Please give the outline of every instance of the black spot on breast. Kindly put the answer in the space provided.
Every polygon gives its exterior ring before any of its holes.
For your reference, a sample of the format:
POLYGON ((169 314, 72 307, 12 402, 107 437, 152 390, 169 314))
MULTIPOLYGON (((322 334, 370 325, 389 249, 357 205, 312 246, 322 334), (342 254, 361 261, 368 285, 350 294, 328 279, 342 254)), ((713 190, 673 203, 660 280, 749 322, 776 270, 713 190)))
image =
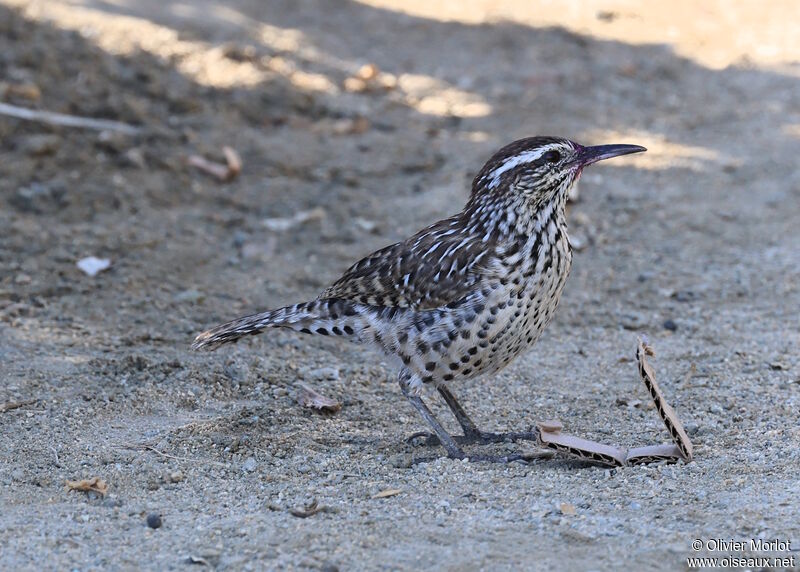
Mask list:
POLYGON ((462 339, 467 340, 471 337, 471 332, 468 330, 463 330, 462 329, 461 334, 462 339))
POLYGON ((405 332, 401 332, 398 336, 398 341, 400 344, 404 344, 407 342, 408 338, 408 333, 404 331, 405 332))
POLYGON ((468 368, 463 370, 462 374, 465 375, 465 376, 470 374, 471 372, 472 374, 472 369, 471 369, 468 368))
POLYGON ((301 333, 310 334, 312 333, 310 329, 308 328, 303 328, 299 330, 301 333))
POLYGON ((316 332, 319 334, 327 336, 329 333, 326 328, 321 327, 319 328, 317 328, 316 332))
POLYGON ((433 381, 433 376, 424 376, 426 377, 422 377, 421 379, 423 383, 429 383, 433 381))
POLYGON ((336 335, 342 335, 342 333, 341 329, 335 326, 333 327, 332 328, 332 332, 336 335))
POLYGON ((449 369, 454 371, 459 369, 460 365, 457 363, 453 362, 448 365, 449 369))
POLYGON ((461 357, 460 360, 462 363, 468 363, 470 360, 471 358, 467 355, 465 355, 461 357))
POLYGON ((345 333, 348 335, 352 335, 354 332, 353 328, 348 325, 345 325, 343 328, 345 333))
POLYGON ((428 371, 434 371, 436 368, 436 363, 434 362, 427 362, 425 365, 425 369, 428 371))
POLYGON ((473 365, 473 367, 477 368, 482 364, 482 360, 476 360, 473 365))
POLYGON ((475 346, 468 348, 468 353, 471 355, 475 355, 479 349, 475 346))
POLYGON ((443 374, 442 379, 445 381, 449 381, 453 379, 454 379, 454 375, 449 373, 444 375, 443 374))
POLYGON ((429 351, 429 347, 427 343, 423 340, 419 339, 416 344, 417 350, 420 354, 425 354, 429 351))

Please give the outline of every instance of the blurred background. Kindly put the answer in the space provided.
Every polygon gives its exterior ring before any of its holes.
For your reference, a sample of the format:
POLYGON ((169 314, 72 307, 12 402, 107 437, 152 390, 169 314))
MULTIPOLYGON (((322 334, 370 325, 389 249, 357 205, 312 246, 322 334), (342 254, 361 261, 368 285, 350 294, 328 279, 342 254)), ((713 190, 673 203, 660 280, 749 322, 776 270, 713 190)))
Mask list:
POLYGON ((798 469, 800 214, 800 2, 739 2, 310 0, 0 0, 0 405, 0 474, 2 564, 6 569, 36 568, 49 557, 66 566, 170 567, 195 556, 220 569, 481 567, 538 565, 618 568, 633 559, 669 570, 683 564, 692 538, 764 535, 797 540, 798 469), (429 452, 405 444, 403 437, 422 427, 400 398, 392 370, 369 350, 277 331, 210 355, 191 355, 186 348, 197 331, 242 314, 312 298, 357 259, 462 208, 471 180, 494 150, 515 139, 536 134, 565 136, 584 144, 634 143, 650 150, 587 170, 568 214, 576 258, 560 309, 538 347, 490 382, 454 388, 486 429, 522 429, 536 419, 559 417, 573 433, 632 447, 668 439, 636 378, 632 355, 637 336, 647 334, 656 348, 662 386, 695 440, 697 461, 691 465, 610 472, 562 460, 505 468, 415 461, 429 452), (298 379, 343 403, 340 413, 326 418, 300 408, 293 396, 298 379), (101 475, 110 485, 109 497, 97 500, 63 492, 63 480, 101 475), (315 499, 332 510, 301 520, 286 511, 315 499), (163 513, 165 530, 148 530, 141 515, 163 513), (371 499, 386 488, 404 491, 389 499, 371 499))

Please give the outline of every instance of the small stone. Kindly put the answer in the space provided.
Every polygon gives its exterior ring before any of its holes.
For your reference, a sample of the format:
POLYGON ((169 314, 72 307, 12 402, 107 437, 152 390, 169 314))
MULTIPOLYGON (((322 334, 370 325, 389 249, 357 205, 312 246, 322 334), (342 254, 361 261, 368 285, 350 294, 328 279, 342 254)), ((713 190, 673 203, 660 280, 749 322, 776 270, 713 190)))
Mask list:
POLYGON ((176 483, 180 482, 184 480, 184 476, 182 472, 180 471, 175 471, 171 473, 170 472, 169 478, 170 482, 175 483, 176 483))
POLYGON ((175 302, 193 304, 200 303, 204 300, 205 296, 203 293, 198 290, 194 289, 188 289, 178 293, 174 297, 175 302))
POLYGON ((398 454, 393 456, 389 460, 390 464, 394 467, 400 469, 406 469, 411 468, 413 464, 411 455, 402 454, 398 454))
POLYGON ((103 259, 91 256, 79 260, 76 264, 79 269, 89 276, 92 277, 96 275, 100 272, 110 268, 112 262, 108 259, 103 259))
POLYGON ((118 498, 112 497, 108 497, 100 503, 107 508, 118 508, 123 505, 122 501, 118 498))
POLYGON ((152 513, 147 516, 146 520, 147 526, 153 529, 158 529, 163 525, 161 514, 152 513))
POLYGON ((620 323, 623 328, 630 330, 637 330, 643 328, 646 324, 647 321, 643 315, 639 313, 628 313, 620 316, 620 323))
POLYGON ((58 150, 61 141, 60 137, 56 135, 40 134, 35 134, 27 137, 23 140, 20 146, 23 151, 29 155, 38 157, 41 156, 53 155, 58 150))
POLYGON ((328 367, 324 367, 309 371, 308 374, 309 377, 314 380, 330 380, 335 381, 339 380, 340 376, 338 368, 328 367))
POLYGON ((676 331, 678 328, 677 324, 671 319, 667 319, 662 324, 665 329, 671 331, 676 331))
POLYGON ((141 169, 145 169, 147 165, 145 154, 141 148, 135 147, 124 152, 123 157, 124 160, 127 165, 141 169))
POLYGON ((252 472, 256 469, 257 465, 257 460, 253 457, 248 457, 244 462, 242 466, 242 470, 246 472, 252 472))
POLYGON ((696 293, 690 290, 680 290, 674 293, 673 293, 672 297, 679 302, 689 302, 695 300, 697 297, 696 293))

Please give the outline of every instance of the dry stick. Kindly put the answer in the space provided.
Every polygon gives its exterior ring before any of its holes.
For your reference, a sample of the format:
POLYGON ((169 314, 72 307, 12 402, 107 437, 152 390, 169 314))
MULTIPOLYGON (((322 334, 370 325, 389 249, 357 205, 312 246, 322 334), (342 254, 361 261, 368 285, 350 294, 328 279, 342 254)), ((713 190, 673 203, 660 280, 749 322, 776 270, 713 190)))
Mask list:
POLYGON ((0 114, 24 120, 35 121, 52 125, 92 129, 102 131, 106 130, 118 132, 129 135, 136 135, 140 133, 141 129, 125 123, 111 120, 89 118, 63 114, 54 112, 29 109, 8 104, 0 103, 0 114))

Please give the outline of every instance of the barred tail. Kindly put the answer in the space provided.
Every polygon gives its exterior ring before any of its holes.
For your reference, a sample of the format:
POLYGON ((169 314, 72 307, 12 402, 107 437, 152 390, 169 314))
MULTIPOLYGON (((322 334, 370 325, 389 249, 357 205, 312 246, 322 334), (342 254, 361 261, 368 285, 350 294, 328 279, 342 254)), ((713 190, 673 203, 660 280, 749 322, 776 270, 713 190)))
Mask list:
POLYGON ((288 328, 305 333, 313 333, 349 337, 360 341, 360 333, 370 325, 360 316, 355 303, 346 300, 338 299, 324 299, 301 303, 274 310, 243 317, 215 327, 199 334, 190 348, 194 350, 212 350, 224 344, 236 341, 243 336, 260 334, 267 327, 279 327, 288 328))

